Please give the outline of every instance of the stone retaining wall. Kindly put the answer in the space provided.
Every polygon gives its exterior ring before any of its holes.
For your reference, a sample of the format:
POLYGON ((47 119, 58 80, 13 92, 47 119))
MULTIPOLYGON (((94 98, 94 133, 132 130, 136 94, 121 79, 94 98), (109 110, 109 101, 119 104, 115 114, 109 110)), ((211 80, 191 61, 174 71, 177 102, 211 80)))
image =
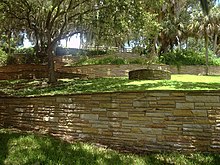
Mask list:
MULTIPOLYGON (((48 78, 48 69, 47 65, 43 65, 27 64, 21 64, 19 65, 10 65, 2 67, 0 67, 0 80, 8 80, 25 79, 35 79, 48 78)), ((87 79, 88 77, 88 75, 74 72, 67 72, 55 71, 57 79, 58 78, 76 78, 87 79)), ((55 66, 58 68, 61 66, 55 66)))
POLYGON ((47 65, 28 64, 19 64, 17 65, 11 65, 0 67, 0 80, 4 80, 19 79, 25 79, 40 78, 44 78, 48 77, 48 72, 47 65))
MULTIPOLYGON (((170 67, 170 71, 174 74, 185 74, 200 75, 205 75, 205 66, 199 65, 191 65, 186 66, 180 66, 180 68, 179 68, 176 66, 168 66, 170 67)), ((220 75, 220 66, 209 66, 209 74, 212 75, 220 75)))
POLYGON ((131 65, 90 65, 71 67, 63 67, 58 69, 59 71, 64 72, 72 72, 76 73, 85 74, 89 75, 90 78, 111 77, 128 77, 128 75, 129 71, 141 69, 156 69, 169 70, 169 66, 165 65, 153 65, 147 66, 149 65, 129 64, 131 65))
MULTIPOLYGON (((159 70, 157 69, 167 70, 171 72, 171 74, 185 74, 204 75, 205 73, 205 66, 182 66, 179 68, 175 67, 177 66, 159 65, 149 65, 151 66, 145 65, 134 64, 126 65, 91 65, 81 66, 71 67, 65 66, 57 61, 56 66, 56 71, 64 73, 74 73, 88 75, 90 79, 91 78, 110 77, 128 77, 128 75, 129 71, 143 69, 154 69, 159 70)), ((16 79, 23 78, 29 79, 30 78, 44 78, 48 76, 48 70, 46 65, 36 65, 31 64, 27 65, 14 65, 2 67, 0 67, 0 80, 16 79)), ((220 67, 214 66, 210 66, 209 69, 209 74, 212 75, 220 75, 220 67)))
POLYGON ((141 151, 176 151, 189 152, 193 151, 216 152, 220 152, 220 91, 190 91, 186 92, 178 91, 147 91, 143 92, 107 93, 81 94, 61 96, 20 98, 12 97, 0 97, 0 125, 4 127, 16 127, 26 130, 40 130, 50 134, 55 135, 73 141, 78 141, 97 142, 114 147, 118 146, 124 148, 141 151))
MULTIPOLYGON (((171 72, 171 74, 184 74, 201 75, 205 75, 205 66, 182 66, 179 68, 175 66, 161 65, 152 65, 148 66, 148 65, 131 64, 129 65, 88 65, 84 66, 68 67, 62 67, 57 70, 64 72, 88 74, 90 78, 109 77, 128 77, 129 70, 130 71, 134 70, 147 69, 158 69, 167 70, 171 72)), ((220 67, 218 66, 210 66, 209 69, 209 74, 212 75, 220 75, 220 67)))

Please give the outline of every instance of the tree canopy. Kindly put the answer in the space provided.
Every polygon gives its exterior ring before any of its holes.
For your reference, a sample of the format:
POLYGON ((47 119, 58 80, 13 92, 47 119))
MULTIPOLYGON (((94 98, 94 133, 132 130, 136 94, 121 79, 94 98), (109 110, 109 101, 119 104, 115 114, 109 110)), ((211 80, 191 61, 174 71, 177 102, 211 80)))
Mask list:
POLYGON ((18 36, 21 31, 25 31, 29 39, 34 43, 37 56, 44 62, 47 61, 49 68, 49 82, 55 82, 56 80, 54 71, 53 52, 60 40, 69 38, 75 34, 79 34, 85 43, 85 45, 103 45, 107 47, 112 46, 123 48, 125 44, 133 42, 137 46, 141 46, 147 49, 150 55, 157 56, 175 49, 191 48, 202 49, 199 45, 204 39, 204 27, 207 27, 207 40, 211 43, 209 47, 215 54, 219 54, 220 48, 219 28, 220 20, 220 9, 215 0, 202 0, 198 1, 190 0, 128 0, 121 1, 117 0, 28 0, 1 0, 0 5, 0 18, 1 22, 0 29, 0 33, 1 37, 5 35, 7 39, 0 39, 8 42, 8 50, 10 50, 11 38, 18 36), (203 10, 209 19, 203 15, 203 10))

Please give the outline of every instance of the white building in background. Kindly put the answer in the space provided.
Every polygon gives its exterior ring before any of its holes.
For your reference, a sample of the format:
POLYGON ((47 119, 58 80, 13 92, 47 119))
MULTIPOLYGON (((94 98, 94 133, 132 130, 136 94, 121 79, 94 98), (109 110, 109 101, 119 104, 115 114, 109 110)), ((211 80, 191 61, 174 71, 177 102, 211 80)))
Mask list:
POLYGON ((61 40, 60 42, 60 46, 61 46, 65 48, 80 48, 80 35, 75 35, 73 36, 66 40, 66 39, 61 40))

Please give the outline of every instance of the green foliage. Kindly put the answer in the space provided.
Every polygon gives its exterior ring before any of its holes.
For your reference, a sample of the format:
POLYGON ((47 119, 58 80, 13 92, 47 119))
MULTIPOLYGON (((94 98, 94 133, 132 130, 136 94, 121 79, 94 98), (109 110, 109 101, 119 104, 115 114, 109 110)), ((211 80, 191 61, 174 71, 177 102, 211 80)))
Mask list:
POLYGON ((125 58, 114 56, 101 57, 95 58, 90 58, 87 56, 82 56, 78 62, 76 63, 71 64, 72 66, 89 65, 105 65, 109 64, 116 65, 135 64, 147 65, 151 63, 150 62, 147 58, 140 58, 142 57, 138 58, 139 57, 135 58, 125 59, 125 58))
POLYGON ((7 53, 0 48, 0 66, 2 66, 6 65, 8 56, 7 53))
POLYGON ((23 57, 21 61, 20 62, 20 63, 25 64, 37 63, 41 60, 36 57, 35 49, 31 47, 29 48, 22 48, 16 49, 15 54, 23 54, 23 57))
POLYGON ((104 58, 100 58, 97 62, 97 64, 101 64, 99 65, 106 64, 113 64, 118 65, 127 64, 127 61, 124 59, 120 57, 114 56, 116 57, 112 56, 111 56, 104 58))
POLYGON ((17 60, 15 56, 11 55, 10 54, 7 58, 6 64, 9 65, 17 64, 17 60))
POLYGON ((86 53, 87 56, 91 56, 100 55, 105 55, 108 53, 106 51, 102 50, 88 50, 86 53))
POLYGON ((141 54, 144 50, 144 48, 140 46, 137 46, 132 48, 132 53, 139 54, 141 54))
POLYGON ((135 64, 148 65, 152 63, 151 61, 150 61, 146 58, 133 58, 128 60, 128 64, 135 64))
POLYGON ((36 54, 34 48, 19 48, 15 50, 13 54, 9 55, 7 58, 6 64, 8 65, 15 64, 26 64, 39 63, 40 60, 37 56, 36 58, 36 54))
POLYGON ((34 54, 35 52, 34 48, 30 47, 31 48, 22 48, 16 49, 15 53, 21 53, 25 54, 30 55, 34 54))
POLYGON ((76 63, 72 64, 73 66, 76 65, 104 65, 108 64, 117 65, 128 64, 128 62, 124 59, 120 57, 115 56, 111 56, 100 58, 90 58, 87 56, 82 56, 82 58, 76 63))
MULTIPOLYGON (((175 65, 179 66, 184 65, 205 65, 206 63, 205 56, 205 52, 199 52, 191 50, 180 50, 178 49, 173 52, 169 52, 164 54, 161 56, 160 57, 160 62, 161 62, 168 65, 175 65)), ((209 65, 220 65, 220 59, 219 59, 211 52, 209 52, 209 65)))

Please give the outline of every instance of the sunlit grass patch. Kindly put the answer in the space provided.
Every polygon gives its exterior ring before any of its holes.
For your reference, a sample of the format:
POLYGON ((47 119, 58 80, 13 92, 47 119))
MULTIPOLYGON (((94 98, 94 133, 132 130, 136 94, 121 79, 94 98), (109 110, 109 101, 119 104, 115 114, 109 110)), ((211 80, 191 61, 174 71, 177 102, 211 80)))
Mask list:
POLYGON ((219 83, 220 81, 220 76, 203 76, 197 75, 199 76, 195 75, 189 75, 185 74, 187 75, 172 75, 171 78, 172 81, 190 82, 196 82, 211 83, 219 83))

